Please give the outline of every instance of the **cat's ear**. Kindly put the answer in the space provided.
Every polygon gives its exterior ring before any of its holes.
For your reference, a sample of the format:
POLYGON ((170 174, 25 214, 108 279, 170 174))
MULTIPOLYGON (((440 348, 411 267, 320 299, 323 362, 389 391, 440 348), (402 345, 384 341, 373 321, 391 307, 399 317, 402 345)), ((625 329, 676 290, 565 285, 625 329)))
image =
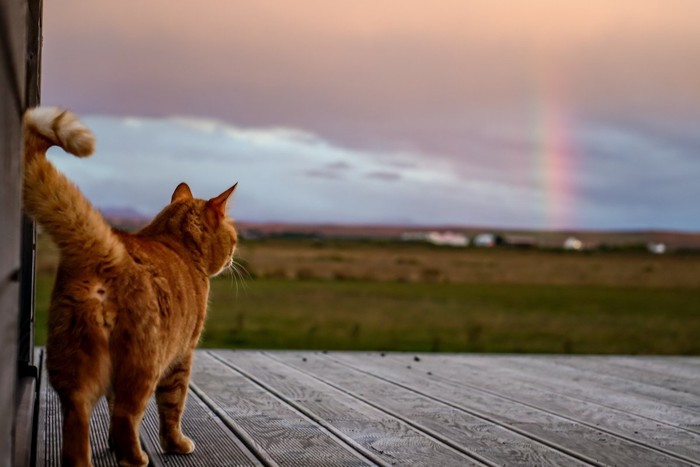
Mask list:
POLYGON ((226 208, 227 202, 229 198, 236 188, 238 183, 237 183, 216 197, 209 200, 207 204, 220 218, 225 216, 226 212, 226 208))
POLYGON ((171 199, 171 203, 178 201, 191 200, 193 196, 189 187, 186 183, 183 182, 178 185, 173 194, 171 199))

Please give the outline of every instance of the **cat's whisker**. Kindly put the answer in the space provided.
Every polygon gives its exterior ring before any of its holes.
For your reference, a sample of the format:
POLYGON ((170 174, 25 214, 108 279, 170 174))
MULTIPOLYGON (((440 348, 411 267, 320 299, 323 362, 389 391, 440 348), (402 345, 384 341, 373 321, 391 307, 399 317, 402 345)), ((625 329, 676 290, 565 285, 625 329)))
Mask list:
POLYGON ((238 291, 237 289, 238 285, 234 274, 233 267, 233 258, 231 257, 225 269, 229 276, 231 281, 231 283, 236 285, 236 296, 238 295, 238 291))
POLYGON ((236 299, 238 296, 239 290, 238 279, 236 275, 232 260, 230 260, 225 270, 228 274, 232 283, 235 285, 236 295, 236 299))
POLYGON ((252 277, 251 276, 242 264, 238 263, 234 260, 231 266, 231 270, 236 278, 239 279, 243 290, 249 289, 244 276, 244 271, 248 278, 252 277))
POLYGON ((243 274, 244 272, 248 279, 252 279, 252 275, 250 273, 242 263, 238 262, 234 259, 232 261, 233 268, 234 266, 241 275, 242 280, 243 278, 243 274))
POLYGON ((231 279, 235 284, 236 288, 236 296, 238 296, 239 288, 239 284, 240 282, 240 287, 243 291, 247 291, 248 287, 245 278, 244 273, 250 278, 251 276, 242 264, 237 262, 232 256, 226 268, 230 275, 231 279))

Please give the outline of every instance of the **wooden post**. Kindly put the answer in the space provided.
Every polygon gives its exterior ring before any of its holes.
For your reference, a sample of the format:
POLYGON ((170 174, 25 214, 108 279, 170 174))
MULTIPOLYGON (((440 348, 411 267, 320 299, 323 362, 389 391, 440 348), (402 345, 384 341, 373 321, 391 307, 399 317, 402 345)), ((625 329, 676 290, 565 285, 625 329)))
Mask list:
MULTIPOLYGON (((33 367, 34 359, 34 311, 36 234, 34 223, 29 217, 22 215, 21 261, 20 292, 20 322, 18 356, 20 364, 20 373, 28 371, 33 372, 29 367, 33 367)), ((40 80, 42 13, 42 0, 28 0, 27 30, 26 75, 25 104, 27 108, 38 106, 40 102, 40 80)))
POLYGON ((41 0, 4 0, 0 5, 0 415, 0 467, 31 465, 33 450, 33 425, 36 396, 36 371, 33 365, 33 245, 33 227, 29 223, 22 231, 21 198, 22 113, 29 105, 38 105, 41 25, 41 0), (24 256, 30 261, 23 265, 24 256))

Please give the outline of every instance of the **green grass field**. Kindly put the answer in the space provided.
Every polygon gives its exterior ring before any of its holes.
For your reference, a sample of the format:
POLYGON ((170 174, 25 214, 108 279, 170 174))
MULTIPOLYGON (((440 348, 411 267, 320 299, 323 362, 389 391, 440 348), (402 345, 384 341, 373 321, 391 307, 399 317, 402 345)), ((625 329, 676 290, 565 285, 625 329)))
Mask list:
POLYGON ((681 289, 613 288, 601 286, 569 286, 494 284, 413 284, 394 282, 287 280, 259 280, 251 282, 246 292, 237 294, 226 279, 214 281, 212 303, 203 345, 211 347, 237 347, 443 351, 594 353, 671 353, 694 354, 700 353, 698 300, 700 296, 697 290, 681 289))
MULTIPOLYGON (((211 303, 202 345, 208 347, 299 349, 356 349, 375 350, 635 354, 700 354, 700 316, 699 257, 654 257, 641 253, 633 255, 610 254, 593 256, 541 252, 450 250, 419 247, 341 243, 322 246, 308 242, 252 242, 240 250, 252 277, 242 283, 227 275, 212 281, 211 303), (463 269, 481 271, 479 277, 466 275, 463 269)), ((37 343, 42 344, 56 252, 50 245, 40 242, 37 289, 37 343)))

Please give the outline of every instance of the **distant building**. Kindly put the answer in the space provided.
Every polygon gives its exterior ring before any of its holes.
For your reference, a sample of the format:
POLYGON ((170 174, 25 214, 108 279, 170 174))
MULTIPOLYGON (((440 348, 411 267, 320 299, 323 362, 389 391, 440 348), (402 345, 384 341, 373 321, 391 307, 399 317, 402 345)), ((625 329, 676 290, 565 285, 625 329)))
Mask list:
POLYGON ((426 240, 430 243, 435 245, 459 247, 464 247, 468 246, 469 240, 467 236, 463 234, 459 233, 451 232, 431 232, 427 234, 426 240))
POLYGON ((481 233, 476 236, 473 241, 473 245, 477 247, 494 247, 496 244, 496 236, 491 233, 481 233))
POLYGON ((666 253, 666 246, 664 243, 650 242, 647 245, 647 247, 648 251, 654 254, 662 254, 666 253))
POLYGON ((573 251, 579 251, 583 249, 583 242, 577 238, 573 237, 569 237, 564 241, 563 245, 563 249, 573 251))
POLYGON ((469 238, 465 235, 461 233, 432 231, 430 232, 406 232, 400 235, 401 240, 415 242, 426 242, 435 245, 443 246, 464 247, 469 246, 469 238))

